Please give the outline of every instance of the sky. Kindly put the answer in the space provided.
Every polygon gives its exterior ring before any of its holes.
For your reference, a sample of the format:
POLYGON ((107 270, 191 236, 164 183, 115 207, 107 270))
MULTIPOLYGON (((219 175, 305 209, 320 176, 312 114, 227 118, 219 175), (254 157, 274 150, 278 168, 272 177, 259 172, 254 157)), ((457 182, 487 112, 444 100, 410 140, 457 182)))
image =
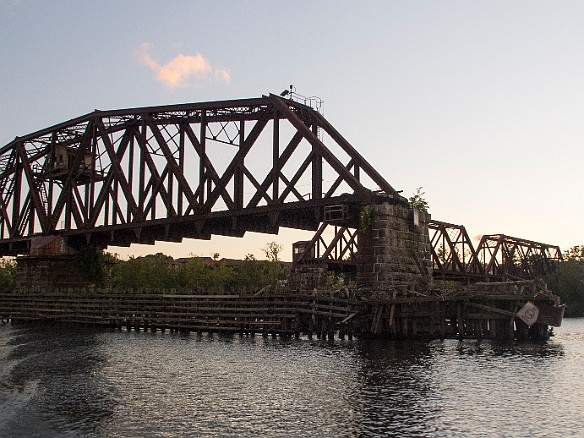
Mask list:
MULTIPOLYGON (((84 1, 0 0, 0 146, 18 137, 95 110, 257 97, 294 86, 299 94, 321 97, 325 117, 394 187, 408 197, 422 186, 433 219, 464 225, 471 237, 500 233, 568 248, 584 242, 584 1, 436 1, 219 1, 84 1)), ((261 248, 273 240, 283 245, 283 259, 291 259, 291 241, 310 239, 310 233, 282 230, 278 236, 251 234, 243 239, 213 237, 210 242, 186 239, 183 243, 108 249, 122 257, 161 252, 177 257, 218 253, 223 257, 242 257, 250 252, 263 259, 261 248)))

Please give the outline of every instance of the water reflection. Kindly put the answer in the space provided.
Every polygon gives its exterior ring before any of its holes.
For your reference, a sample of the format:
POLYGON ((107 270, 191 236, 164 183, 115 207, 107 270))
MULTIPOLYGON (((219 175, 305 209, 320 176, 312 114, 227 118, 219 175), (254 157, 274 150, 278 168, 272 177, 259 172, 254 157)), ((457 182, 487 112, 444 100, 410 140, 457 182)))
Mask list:
POLYGON ((75 327, 27 325, 0 325, 0 436, 92 436, 101 437, 144 436, 349 436, 563 436, 580 430, 584 388, 579 372, 584 355, 584 321, 579 325, 562 331, 547 345, 445 340, 428 342, 356 340, 328 342, 274 338, 116 331, 75 327))
POLYGON ((384 436, 405 434, 420 435, 426 432, 436 415, 437 404, 428 405, 420 402, 436 399, 429 377, 432 373, 431 344, 417 341, 393 341, 369 340, 358 343, 355 349, 360 359, 358 409, 362 416, 358 422, 362 432, 369 436, 384 436))

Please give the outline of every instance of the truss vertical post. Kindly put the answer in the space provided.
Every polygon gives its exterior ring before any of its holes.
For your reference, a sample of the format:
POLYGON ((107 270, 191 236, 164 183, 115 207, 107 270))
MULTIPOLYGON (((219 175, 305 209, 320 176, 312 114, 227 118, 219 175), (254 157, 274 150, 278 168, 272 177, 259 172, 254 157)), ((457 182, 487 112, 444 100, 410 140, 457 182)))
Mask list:
POLYGON ((280 139, 279 126, 279 111, 276 111, 274 116, 273 143, 273 155, 272 160, 273 170, 272 168, 273 176, 273 181, 272 186, 273 190, 272 195, 272 203, 278 202, 279 196, 279 188, 280 170, 279 166, 280 156, 280 147, 279 143, 280 139))
MULTIPOLYGON (((131 188, 133 187, 134 171, 134 138, 133 136, 129 139, 128 148, 128 167, 127 165, 128 173, 128 179, 127 177, 129 187, 131 188)), ((128 203, 126 213, 126 217, 130 217, 131 212, 130 203, 128 203)))
POLYGON ((12 217, 12 237, 18 236, 18 231, 20 219, 20 215, 19 213, 21 200, 22 178, 22 165, 21 160, 19 154, 16 154, 15 161, 15 171, 14 175, 15 181, 13 191, 12 208, 13 212, 12 217))
POLYGON ((95 174, 97 167, 96 159, 97 155, 97 142, 95 138, 93 138, 92 144, 90 152, 92 165, 91 166, 90 185, 86 187, 86 195, 88 191, 89 193, 87 197, 88 201, 86 202, 87 208, 86 207, 87 217, 92 217, 94 213, 93 208, 95 204, 95 194, 96 174, 95 174))
POLYGON ((140 137, 136 139, 138 140, 139 165, 138 188, 138 202, 140 211, 144 212, 145 202, 145 179, 146 167, 145 150, 139 146, 145 144, 146 135, 144 126, 143 125, 140 131, 136 130, 134 137, 140 137))
POLYGON ((199 199, 198 201, 200 205, 204 205, 205 201, 205 187, 206 173, 205 162, 204 158, 206 154, 206 135, 207 123, 206 110, 202 110, 201 113, 200 140, 199 139, 200 147, 199 174, 199 199))
POLYGON ((72 208, 72 189, 71 191, 69 186, 68 188, 70 189, 66 192, 65 197, 65 226, 66 230, 71 228, 72 208))
MULTIPOLYGON (((234 201, 236 208, 241 209, 243 208, 244 199, 244 168, 245 164, 243 155, 237 154, 237 162, 234 171, 234 201)), ((245 122, 241 119, 239 126, 239 149, 243 148, 243 141, 245 134, 245 122)))
MULTIPOLYGON (((318 148, 313 146, 312 151, 313 155, 312 164, 312 199, 322 199, 322 185, 323 181, 322 164, 322 156, 318 148)), ((313 134, 317 136, 318 131, 318 127, 315 123, 312 127, 313 134)))
MULTIPOLYGON (((185 123, 181 123, 179 126, 180 131, 179 146, 179 168, 181 173, 184 174, 185 150, 185 123)), ((182 186, 179 184, 177 191, 177 215, 182 217, 183 211, 183 193, 182 186)))

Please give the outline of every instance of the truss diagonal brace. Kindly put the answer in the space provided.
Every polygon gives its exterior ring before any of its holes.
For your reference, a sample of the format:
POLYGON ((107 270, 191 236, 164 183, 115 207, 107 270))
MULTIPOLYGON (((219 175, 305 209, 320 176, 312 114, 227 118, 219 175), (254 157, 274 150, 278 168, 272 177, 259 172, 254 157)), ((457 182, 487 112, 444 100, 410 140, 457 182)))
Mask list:
POLYGON ((318 138, 300 119, 281 99, 275 96, 269 96, 275 105, 281 112, 282 118, 287 118, 290 122, 319 153, 340 176, 341 174, 347 183, 364 202, 369 203, 371 200, 371 192, 363 187, 363 186, 346 168, 336 157, 318 138))
POLYGON ((50 223, 48 217, 45 212, 45 210, 37 190, 37 185, 31 168, 31 164, 25 151, 23 142, 17 145, 17 150, 20 157, 27 180, 29 185, 32 189, 30 191, 32 202, 37 213, 41 226, 42 232, 47 232, 50 227, 50 223))

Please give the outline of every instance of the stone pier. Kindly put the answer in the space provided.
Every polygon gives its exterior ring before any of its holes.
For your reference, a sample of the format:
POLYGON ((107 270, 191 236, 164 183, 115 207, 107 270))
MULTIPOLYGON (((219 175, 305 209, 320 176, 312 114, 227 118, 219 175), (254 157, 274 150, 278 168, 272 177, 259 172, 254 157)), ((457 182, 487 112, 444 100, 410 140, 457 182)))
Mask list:
POLYGON ((357 282, 360 287, 378 291, 397 292, 401 295, 420 288, 425 288, 432 280, 431 244, 429 238, 428 223, 430 219, 430 214, 398 204, 383 203, 369 206, 363 211, 362 226, 358 236, 359 242, 357 277, 357 282))
POLYGON ((94 283, 86 268, 81 262, 78 255, 44 255, 42 256, 23 256, 17 258, 16 283, 16 287, 21 290, 36 289, 62 289, 73 288, 80 289, 88 286, 94 283))
POLYGON ((82 288, 87 287, 95 283, 83 262, 80 254, 66 245, 64 239, 58 236, 49 236, 32 238, 30 255, 17 257, 16 282, 16 288, 20 290, 39 289, 47 289, 82 288))

